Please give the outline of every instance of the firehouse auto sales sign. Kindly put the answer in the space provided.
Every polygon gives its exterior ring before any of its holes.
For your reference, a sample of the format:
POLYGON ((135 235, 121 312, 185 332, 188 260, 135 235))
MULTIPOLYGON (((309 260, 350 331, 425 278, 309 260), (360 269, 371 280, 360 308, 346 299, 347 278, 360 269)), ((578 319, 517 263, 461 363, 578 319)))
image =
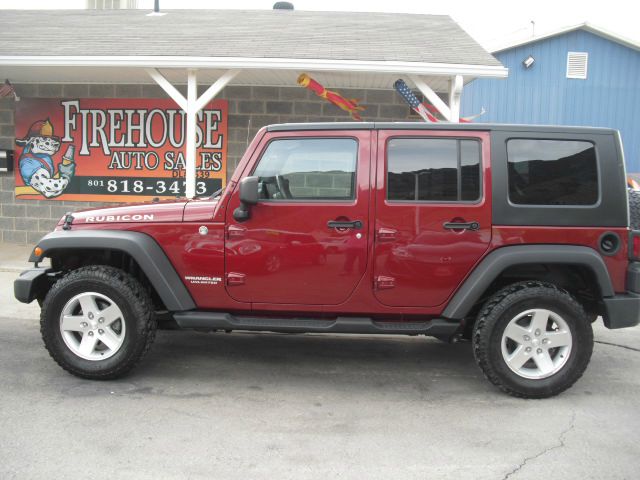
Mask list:
MULTIPOLYGON (((16 150, 15 154, 16 198, 35 199, 124 202, 150 199, 156 197, 175 197, 185 194, 186 132, 185 114, 171 100, 143 99, 24 99, 16 104, 16 150)), ((225 184, 227 145, 227 101, 217 100, 207 105, 198 115, 196 162, 196 195, 209 195, 225 184)))

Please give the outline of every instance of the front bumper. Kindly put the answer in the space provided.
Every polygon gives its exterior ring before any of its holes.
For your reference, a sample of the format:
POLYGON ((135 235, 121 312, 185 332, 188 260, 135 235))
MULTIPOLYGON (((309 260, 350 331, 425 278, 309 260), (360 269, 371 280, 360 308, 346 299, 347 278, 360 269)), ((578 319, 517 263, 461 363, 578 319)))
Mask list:
POLYGON ((45 291, 49 282, 49 277, 45 268, 33 268, 23 271, 20 275, 14 282, 14 295, 17 300, 23 303, 30 303, 37 298, 39 294, 45 291))

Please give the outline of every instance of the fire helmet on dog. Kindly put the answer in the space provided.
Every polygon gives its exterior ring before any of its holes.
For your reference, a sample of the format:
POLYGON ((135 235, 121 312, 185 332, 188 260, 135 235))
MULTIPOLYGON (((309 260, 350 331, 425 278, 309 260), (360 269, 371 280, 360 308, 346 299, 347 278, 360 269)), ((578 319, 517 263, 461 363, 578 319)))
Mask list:
POLYGON ((39 120, 35 122, 31 125, 27 134, 24 138, 15 140, 18 145, 25 145, 33 138, 38 137, 51 138, 56 141, 60 142, 60 137, 53 135, 53 126, 48 117, 46 120, 39 120))

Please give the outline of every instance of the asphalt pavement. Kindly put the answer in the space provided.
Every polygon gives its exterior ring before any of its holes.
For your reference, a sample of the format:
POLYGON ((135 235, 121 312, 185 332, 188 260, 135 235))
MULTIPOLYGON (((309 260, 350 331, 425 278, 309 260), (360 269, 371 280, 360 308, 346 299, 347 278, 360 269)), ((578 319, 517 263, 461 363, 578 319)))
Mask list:
POLYGON ((132 373, 118 381, 87 381, 68 375, 50 359, 40 340, 37 304, 23 305, 12 299, 12 283, 29 251, 24 247, 9 260, 8 247, 0 258, 0 479, 114 478, 123 479, 390 479, 638 479, 640 470, 640 328, 610 331, 595 323, 596 343, 590 366, 578 384, 560 396, 544 400, 511 399, 488 383, 474 363, 469 343, 450 345, 422 337, 292 335, 239 333, 209 334, 186 331, 161 331, 149 353, 132 373))

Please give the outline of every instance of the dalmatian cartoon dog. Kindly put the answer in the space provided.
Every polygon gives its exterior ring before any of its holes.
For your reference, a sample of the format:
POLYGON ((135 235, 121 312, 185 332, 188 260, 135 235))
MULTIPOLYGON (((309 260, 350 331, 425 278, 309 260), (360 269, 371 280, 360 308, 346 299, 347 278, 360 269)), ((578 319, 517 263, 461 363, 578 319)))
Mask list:
POLYGON ((57 172, 53 157, 59 150, 61 145, 60 138, 54 135, 53 126, 48 118, 45 120, 38 120, 31 125, 27 134, 24 138, 15 140, 17 144, 24 147, 19 159, 19 169, 25 185, 23 193, 39 193, 48 198, 56 197, 62 194, 67 187, 75 171, 75 165, 73 161, 74 145, 69 146, 62 160, 57 167, 57 172))

